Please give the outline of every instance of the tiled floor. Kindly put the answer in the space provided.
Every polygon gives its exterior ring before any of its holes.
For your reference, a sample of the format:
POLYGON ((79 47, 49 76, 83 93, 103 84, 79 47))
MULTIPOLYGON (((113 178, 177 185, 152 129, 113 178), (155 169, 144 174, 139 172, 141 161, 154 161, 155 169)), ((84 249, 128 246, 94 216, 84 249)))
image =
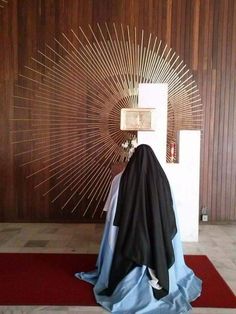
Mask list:
MULTIPOLYGON (((15 252, 56 253, 97 253, 98 251, 104 225, 73 224, 20 224, 0 223, 0 252, 15 252)), ((200 225, 200 238, 198 243, 184 243, 184 252, 187 254, 204 254, 208 256, 236 295, 236 225, 200 225)), ((0 306, 0 313, 11 314, 35 313, 58 314, 63 314, 67 313, 71 314, 108 313, 100 307, 78 307, 56 306, 52 307, 46 306, 0 306)), ((194 308, 193 314, 217 314, 236 313, 236 309, 214 309, 194 308)))

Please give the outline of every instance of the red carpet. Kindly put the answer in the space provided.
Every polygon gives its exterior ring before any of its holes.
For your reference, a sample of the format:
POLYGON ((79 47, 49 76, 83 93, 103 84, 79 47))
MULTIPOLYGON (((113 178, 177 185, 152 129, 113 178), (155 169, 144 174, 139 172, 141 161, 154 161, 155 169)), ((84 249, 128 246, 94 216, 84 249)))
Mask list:
POLYGON ((186 255, 185 258, 186 263, 190 268, 194 270, 194 272, 198 277, 202 279, 203 283, 202 288, 202 293, 200 297, 196 301, 192 302, 192 307, 201 307, 224 308, 236 308, 236 297, 232 291, 218 272, 207 256, 201 255, 186 255))
MULTIPOLYGON (((74 277, 74 272, 91 270, 95 267, 96 255, 88 254, 25 254, 3 253, 0 256, 0 305, 96 305, 91 285, 79 280, 74 277)), ((215 307, 236 308, 236 298, 212 264, 206 256, 189 255, 185 257, 187 263, 203 281, 203 291, 201 297, 193 303, 193 307, 215 307)))

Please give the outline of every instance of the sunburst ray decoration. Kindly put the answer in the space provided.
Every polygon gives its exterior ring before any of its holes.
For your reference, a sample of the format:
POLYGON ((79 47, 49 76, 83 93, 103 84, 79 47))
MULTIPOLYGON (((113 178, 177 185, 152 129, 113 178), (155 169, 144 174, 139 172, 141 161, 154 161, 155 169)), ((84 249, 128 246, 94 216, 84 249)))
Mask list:
POLYGON ((4 6, 9 2, 6 0, 0 0, 0 9, 4 8, 4 6))
POLYGON ((81 28, 76 32, 72 30, 68 35, 62 33, 59 39, 55 38, 52 45, 45 45, 45 51, 38 51, 37 57, 31 59, 31 64, 26 66, 25 74, 20 74, 15 94, 13 137, 18 161, 27 173, 26 177, 33 180, 35 189, 39 189, 44 196, 49 196, 52 202, 64 211, 74 213, 79 217, 98 218, 102 216, 102 207, 107 195, 111 179, 111 167, 113 163, 124 161, 126 157, 121 146, 133 133, 120 131, 120 108, 137 107, 138 101, 138 83, 168 83, 168 111, 167 160, 170 160, 170 144, 176 141, 176 132, 181 129, 201 129, 202 117, 202 106, 197 87, 186 66, 173 51, 151 34, 146 39, 144 31, 138 34, 137 30, 113 24, 110 29, 106 23, 103 28, 99 25, 93 29, 90 25, 87 33, 81 28))

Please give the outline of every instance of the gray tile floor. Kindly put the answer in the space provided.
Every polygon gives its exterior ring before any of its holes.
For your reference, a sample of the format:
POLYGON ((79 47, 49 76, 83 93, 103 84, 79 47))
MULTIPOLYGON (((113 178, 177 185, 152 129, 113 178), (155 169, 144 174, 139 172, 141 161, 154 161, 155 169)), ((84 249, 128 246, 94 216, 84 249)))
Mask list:
MULTIPOLYGON (((93 224, 68 224, 16 223, 0 223, 0 252, 24 252, 47 253, 98 253, 100 242, 103 230, 103 225, 93 224)), ((200 225, 199 243, 183 243, 185 254, 204 254, 208 256, 236 295, 236 225, 200 225)), ((108 313, 100 307, 56 306, 0 306, 0 313, 11 314, 41 313, 50 314, 63 314, 67 313, 71 314, 108 313)), ((194 308, 193 314, 217 314, 236 313, 236 309, 222 309, 200 308, 194 308)))

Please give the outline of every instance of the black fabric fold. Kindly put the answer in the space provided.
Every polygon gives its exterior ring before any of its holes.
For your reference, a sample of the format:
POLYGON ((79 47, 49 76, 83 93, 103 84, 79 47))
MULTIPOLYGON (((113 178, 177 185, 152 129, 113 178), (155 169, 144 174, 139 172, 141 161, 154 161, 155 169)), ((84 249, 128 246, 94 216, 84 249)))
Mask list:
POLYGON ((145 265, 154 270, 159 284, 163 288, 160 290, 153 289, 154 296, 159 299, 165 296, 169 293, 169 280, 168 269, 174 264, 174 254, 172 244, 172 240, 177 231, 170 188, 168 180, 151 147, 147 145, 139 145, 127 165, 122 175, 120 183, 115 219, 113 224, 119 227, 116 244, 109 276, 109 281, 107 289, 101 292, 101 294, 110 295, 113 293, 118 283, 135 267, 145 265))

